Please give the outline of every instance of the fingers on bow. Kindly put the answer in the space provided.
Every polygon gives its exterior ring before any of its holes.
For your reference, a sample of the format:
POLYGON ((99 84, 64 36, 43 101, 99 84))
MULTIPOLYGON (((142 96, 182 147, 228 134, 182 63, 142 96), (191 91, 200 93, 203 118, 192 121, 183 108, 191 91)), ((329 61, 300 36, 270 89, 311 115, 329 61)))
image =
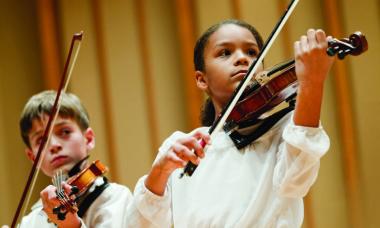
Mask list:
POLYGON ((173 144, 172 148, 174 152, 178 159, 181 166, 186 165, 187 162, 190 161, 195 164, 199 164, 201 158, 205 156, 204 152, 203 148, 204 149, 202 145, 210 144, 210 138, 209 134, 206 134, 199 131, 197 131, 186 137, 178 140, 173 144))

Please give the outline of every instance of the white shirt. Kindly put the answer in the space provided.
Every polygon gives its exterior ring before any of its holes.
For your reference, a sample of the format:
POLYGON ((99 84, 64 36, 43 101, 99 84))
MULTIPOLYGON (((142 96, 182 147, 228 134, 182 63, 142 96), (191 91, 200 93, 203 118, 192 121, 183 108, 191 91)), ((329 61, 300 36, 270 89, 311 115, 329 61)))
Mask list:
MULTIPOLYGON (((128 227, 157 227, 164 228, 173 226, 182 228, 187 227, 255 227, 259 228, 274 227, 300 227, 303 220, 303 198, 317 178, 321 157, 327 152, 330 143, 327 135, 321 127, 315 128, 296 126, 292 122, 292 114, 290 113, 277 123, 274 127, 253 143, 240 150, 236 149, 229 136, 222 132, 217 132, 210 145, 206 150, 206 155, 192 176, 179 179, 180 169, 173 172, 167 186, 164 196, 160 197, 152 193, 145 187, 144 182, 146 177, 142 177, 136 185, 133 202, 127 212, 127 219, 128 227)), ((176 132, 164 142, 159 151, 159 156, 171 147, 174 141, 185 133, 176 132)), ((206 133, 209 128, 199 128, 206 133)))
MULTIPOLYGON (((126 210, 128 205, 132 200, 132 195, 130 191, 127 187, 115 183, 111 183, 96 199, 87 210, 82 219, 82 228, 89 227, 108 227, 110 228, 125 227, 125 218, 126 210)), ((32 210, 27 216, 23 217, 22 221, 20 225, 21 228, 50 228, 56 227, 54 223, 48 223, 48 218, 46 214, 42 209, 43 209, 42 201, 40 200, 35 204, 33 205, 32 210)))

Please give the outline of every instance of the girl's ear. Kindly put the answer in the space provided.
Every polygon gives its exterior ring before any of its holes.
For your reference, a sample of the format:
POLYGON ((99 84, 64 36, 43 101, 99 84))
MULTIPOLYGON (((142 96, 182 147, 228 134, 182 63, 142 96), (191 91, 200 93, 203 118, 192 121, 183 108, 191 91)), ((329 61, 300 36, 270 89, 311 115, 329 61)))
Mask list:
POLYGON ((207 92, 208 88, 207 80, 206 79, 205 74, 201 71, 195 71, 195 75, 196 83, 198 88, 205 92, 207 92))

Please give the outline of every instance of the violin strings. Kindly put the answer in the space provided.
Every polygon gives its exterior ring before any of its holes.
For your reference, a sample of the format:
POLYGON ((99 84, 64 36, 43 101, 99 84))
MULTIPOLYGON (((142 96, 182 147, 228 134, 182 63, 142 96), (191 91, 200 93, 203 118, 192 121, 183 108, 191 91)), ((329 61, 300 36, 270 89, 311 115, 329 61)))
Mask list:
POLYGON ((74 204, 64 191, 63 186, 62 188, 62 183, 65 179, 62 170, 58 170, 60 171, 57 171, 53 178, 53 184, 57 189, 57 198, 62 206, 65 207, 62 209, 73 211, 71 210, 76 210, 72 208, 74 204))

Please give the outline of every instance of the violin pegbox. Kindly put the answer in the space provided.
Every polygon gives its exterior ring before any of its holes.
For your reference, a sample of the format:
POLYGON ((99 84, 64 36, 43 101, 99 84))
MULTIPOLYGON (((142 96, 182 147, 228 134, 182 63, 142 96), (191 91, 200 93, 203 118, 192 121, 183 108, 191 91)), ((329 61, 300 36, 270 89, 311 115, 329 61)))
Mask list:
POLYGON ((75 199, 72 199, 71 196, 77 193, 78 189, 74 187, 71 190, 71 191, 70 195, 67 195, 62 187, 62 182, 66 180, 66 178, 63 174, 62 170, 58 170, 53 177, 52 181, 54 186, 58 189, 56 190, 57 198, 61 204, 53 209, 53 213, 57 215, 57 219, 63 221, 61 220, 65 220, 67 212, 71 212, 75 213, 79 210, 76 204, 75 199))
POLYGON ((354 56, 359 55, 364 52, 368 50, 368 43, 365 37, 362 33, 358 31, 350 35, 349 38, 337 39, 333 39, 328 42, 328 46, 329 46, 326 52, 329 56, 333 56, 337 54, 339 59, 343 60, 345 56, 349 54, 354 56))

